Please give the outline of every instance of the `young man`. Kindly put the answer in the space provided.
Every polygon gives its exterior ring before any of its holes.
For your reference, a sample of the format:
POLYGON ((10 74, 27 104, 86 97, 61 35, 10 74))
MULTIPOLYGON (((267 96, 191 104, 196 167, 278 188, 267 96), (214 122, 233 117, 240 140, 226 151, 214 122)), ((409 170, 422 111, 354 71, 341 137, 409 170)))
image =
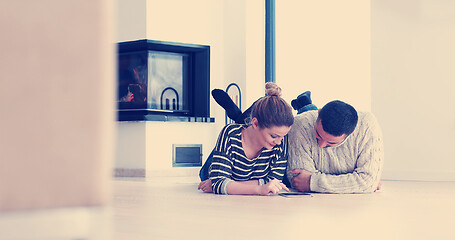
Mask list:
POLYGON ((371 193, 380 188, 380 177, 382 172, 384 158, 382 132, 373 114, 364 112, 357 112, 353 107, 346 103, 337 100, 329 103, 318 111, 309 111, 298 115, 288 135, 289 145, 289 155, 287 173, 288 178, 291 182, 292 187, 300 191, 309 191, 327 193, 371 193))

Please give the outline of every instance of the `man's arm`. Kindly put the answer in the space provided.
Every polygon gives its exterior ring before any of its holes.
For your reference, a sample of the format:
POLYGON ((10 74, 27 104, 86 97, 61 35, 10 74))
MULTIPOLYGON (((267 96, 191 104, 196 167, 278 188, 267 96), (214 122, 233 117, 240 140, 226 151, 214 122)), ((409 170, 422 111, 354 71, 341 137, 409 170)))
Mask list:
POLYGON ((309 185, 311 174, 319 172, 315 166, 315 163, 312 155, 313 147, 317 148, 317 144, 313 138, 312 131, 314 131, 314 126, 310 123, 316 121, 308 116, 301 115, 295 118, 295 122, 288 135, 289 137, 289 155, 287 169, 287 177, 291 182, 293 187, 300 191, 309 191, 310 186, 309 185), (298 184, 292 181, 294 179, 298 180, 298 184), (301 172, 305 174, 300 175, 301 172), (299 178, 295 177, 299 176, 299 178))

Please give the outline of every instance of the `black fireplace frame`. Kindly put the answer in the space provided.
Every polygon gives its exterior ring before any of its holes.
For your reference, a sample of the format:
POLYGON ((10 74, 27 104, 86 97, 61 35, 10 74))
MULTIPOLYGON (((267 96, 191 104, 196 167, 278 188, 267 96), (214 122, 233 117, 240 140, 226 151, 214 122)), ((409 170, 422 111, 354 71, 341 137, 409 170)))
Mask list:
POLYGON ((185 112, 176 112, 164 110, 150 109, 142 107, 137 108, 133 107, 123 108, 118 103, 118 121, 175 121, 198 122, 214 122, 214 118, 210 118, 210 46, 152 40, 146 39, 131 41, 117 43, 118 54, 140 52, 155 51, 169 53, 185 54, 189 56, 190 63, 185 90, 188 95, 188 105, 189 111, 185 112))

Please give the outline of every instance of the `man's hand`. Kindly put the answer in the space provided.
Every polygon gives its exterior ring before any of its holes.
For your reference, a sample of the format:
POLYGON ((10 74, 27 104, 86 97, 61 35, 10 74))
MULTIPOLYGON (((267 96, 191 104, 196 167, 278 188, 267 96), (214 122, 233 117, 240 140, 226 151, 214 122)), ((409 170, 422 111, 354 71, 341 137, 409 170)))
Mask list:
POLYGON ((312 173, 306 170, 302 169, 294 169, 290 171, 294 176, 291 180, 292 183, 295 188, 299 191, 305 192, 306 191, 310 191, 310 181, 312 173))
POLYGON ((206 180, 199 183, 201 184, 198 185, 198 189, 200 189, 205 192, 207 193, 211 193, 212 191, 212 187, 211 180, 209 179, 206 180))
POLYGON ((285 185, 278 180, 276 179, 270 180, 267 184, 260 186, 260 195, 268 195, 269 193, 276 194, 282 189, 286 190, 288 192, 290 191, 285 185))

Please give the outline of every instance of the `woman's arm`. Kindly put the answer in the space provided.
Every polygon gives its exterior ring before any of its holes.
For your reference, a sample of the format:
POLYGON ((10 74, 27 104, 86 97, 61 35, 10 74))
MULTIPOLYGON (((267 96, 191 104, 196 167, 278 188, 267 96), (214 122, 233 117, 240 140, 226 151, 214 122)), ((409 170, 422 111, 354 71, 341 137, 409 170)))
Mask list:
MULTIPOLYGON (((206 179, 208 180, 201 181, 198 186, 198 189, 203 191, 207 193, 212 193, 212 184, 210 179, 206 179)), ((259 185, 259 181, 257 180, 248 180, 250 181, 245 181, 242 183, 249 185, 259 185)))
POLYGON ((232 160, 229 156, 230 147, 231 149, 230 135, 229 133, 235 129, 235 125, 226 125, 222 130, 219 135, 215 148, 214 147, 212 162, 209 168, 209 177, 211 185, 212 191, 216 194, 227 194, 227 185, 233 180, 231 179, 232 173, 232 160))
MULTIPOLYGON (((284 189, 289 192, 289 189, 283 184, 275 179, 264 185, 258 185, 258 180, 240 181, 233 181, 228 185, 227 192, 229 194, 235 194, 239 195, 243 194, 248 195, 266 195, 270 193, 275 194, 282 189, 284 189)), ((211 181, 212 180, 208 179, 203 181, 199 184, 198 188, 208 193, 212 193, 211 181)))
POLYGON ((270 171, 265 179, 263 183, 265 184, 274 179, 279 179, 277 180, 282 181, 285 174, 286 174, 286 170, 288 159, 288 136, 286 135, 283 139, 279 149, 275 155, 276 160, 271 160, 270 163, 270 171))
POLYGON ((227 193, 229 194, 246 195, 268 195, 269 193, 276 194, 281 190, 284 189, 289 192, 289 189, 282 183, 278 180, 277 179, 273 179, 266 184, 264 185, 258 185, 256 180, 242 182, 240 181, 231 181, 227 187, 227 193), (253 183, 256 182, 256 184, 253 183))

